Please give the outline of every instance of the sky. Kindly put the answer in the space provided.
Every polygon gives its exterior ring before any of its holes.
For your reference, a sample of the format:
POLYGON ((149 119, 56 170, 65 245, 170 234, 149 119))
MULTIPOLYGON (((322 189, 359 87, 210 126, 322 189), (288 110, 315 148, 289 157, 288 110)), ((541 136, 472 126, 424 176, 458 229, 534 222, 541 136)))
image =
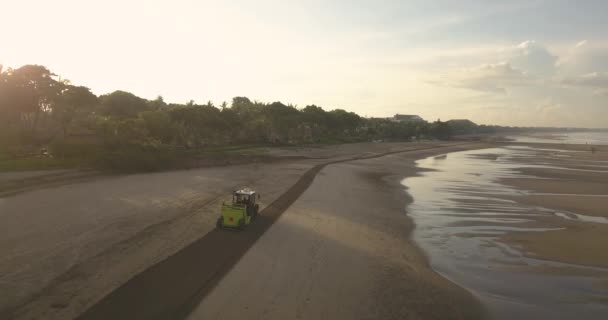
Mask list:
POLYGON ((68 0, 0 0, 0 63, 6 67, 18 67, 25 64, 40 64, 75 84, 87 86, 98 95, 121 89, 152 100, 160 94, 166 101, 184 103, 192 99, 200 103, 230 101, 235 95, 265 102, 281 101, 302 107, 314 103, 328 110, 340 108, 365 116, 384 117, 400 114, 417 114, 428 120, 468 118, 480 124, 530 126, 608 127, 608 1, 600 0, 410 0, 365 1, 361 0, 178 0, 166 1, 110 0, 98 1, 68 0))

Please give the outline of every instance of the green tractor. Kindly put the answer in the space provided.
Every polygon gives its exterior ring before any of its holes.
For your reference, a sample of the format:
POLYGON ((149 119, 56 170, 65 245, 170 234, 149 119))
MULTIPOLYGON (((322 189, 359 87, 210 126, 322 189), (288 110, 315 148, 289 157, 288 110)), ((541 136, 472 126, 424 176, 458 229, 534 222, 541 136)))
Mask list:
POLYGON ((233 192, 232 203, 230 204, 223 203, 221 209, 221 217, 218 218, 217 223, 217 228, 237 228, 242 230, 253 221, 258 216, 259 206, 256 202, 260 197, 255 191, 248 188, 244 188, 233 192))

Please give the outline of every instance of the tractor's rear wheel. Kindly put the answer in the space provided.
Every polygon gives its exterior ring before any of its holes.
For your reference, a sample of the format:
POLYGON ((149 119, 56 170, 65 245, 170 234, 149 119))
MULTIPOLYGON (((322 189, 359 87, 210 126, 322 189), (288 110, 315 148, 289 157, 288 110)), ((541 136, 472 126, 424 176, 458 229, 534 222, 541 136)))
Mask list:
POLYGON ((257 217, 259 213, 259 205, 256 204, 253 209, 252 220, 255 220, 257 217))
POLYGON ((241 218, 238 223, 238 229, 243 230, 245 229, 245 219, 241 218))
POLYGON ((220 229, 223 228, 223 217, 219 217, 216 223, 216 227, 220 229))

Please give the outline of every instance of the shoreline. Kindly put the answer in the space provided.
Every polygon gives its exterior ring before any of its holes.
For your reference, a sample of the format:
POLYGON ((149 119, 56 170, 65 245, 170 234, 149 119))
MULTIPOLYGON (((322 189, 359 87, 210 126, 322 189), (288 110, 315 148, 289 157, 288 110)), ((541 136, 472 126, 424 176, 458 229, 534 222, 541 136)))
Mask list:
MULTIPOLYGON (((188 204, 186 209, 193 211, 164 222, 160 219, 158 225, 152 225, 132 240, 126 239, 108 248, 106 252, 73 266, 69 271, 57 278, 31 300, 11 312, 15 318, 43 317, 49 319, 74 318, 109 292, 137 274, 148 266, 153 265, 185 247, 190 242, 213 229, 216 216, 215 209, 222 200, 222 190, 208 195, 202 194, 203 198, 195 203, 188 204), (175 233, 179 230, 181 234, 177 238, 175 233), (104 271, 99 273, 101 267, 104 271)), ((67 190, 81 189, 85 192, 92 187, 101 188, 99 184, 129 186, 126 181, 149 181, 145 184, 153 187, 160 178, 165 188, 174 183, 185 184, 188 179, 197 178, 199 174, 204 174, 209 183, 216 181, 214 177, 220 177, 226 172, 241 179, 255 179, 255 184, 264 194, 263 202, 268 203, 284 192, 282 185, 299 179, 301 173, 319 163, 328 162, 334 163, 354 158, 382 157, 386 155, 407 152, 426 154, 447 148, 462 148, 462 143, 449 142, 444 144, 432 143, 397 143, 349 145, 307 150, 297 150, 298 155, 309 154, 317 159, 277 165, 265 165, 261 164, 153 174, 137 175, 107 179, 96 182, 66 186, 59 188, 36 191, 35 195, 42 194, 53 195, 64 209, 69 209, 64 201, 60 201, 67 190), (239 172, 255 172, 256 179, 250 174, 239 174, 239 172), (258 168, 253 171, 247 168, 258 168)), ((27 199, 30 194, 22 194, 0 204, 9 205, 17 199, 27 199)), ((125 187, 104 187, 104 191, 114 189, 118 192, 125 187)), ((106 205, 102 202, 99 210, 103 210, 106 205)), ((88 197, 83 197, 82 201, 87 201, 88 197)), ((464 143, 468 146, 475 145, 470 143, 464 143)), ((226 188, 220 184, 217 188, 226 188)))
POLYGON ((311 186, 258 241, 207 295, 203 297, 188 319, 260 317, 265 319, 306 318, 354 319, 358 318, 401 319, 405 318, 480 319, 485 318, 485 312, 477 300, 467 291, 433 271, 425 254, 410 236, 415 224, 404 212, 405 206, 412 200, 400 183, 404 176, 415 175, 418 171, 413 164, 414 159, 464 149, 455 146, 440 149, 394 154, 374 159, 348 161, 327 166, 321 171, 311 186), (358 186, 347 196, 339 192, 344 184, 358 186), (260 270, 260 279, 246 279, 247 270, 260 270), (243 304, 243 308, 225 310, 220 307, 228 301, 236 305, 243 304), (284 277, 289 277, 290 290, 281 294, 284 277), (251 301, 266 301, 274 307, 269 310, 251 301), (346 296, 340 295, 340 283, 349 288, 346 296), (348 266, 341 264, 345 260, 349 261, 348 266), (272 255, 271 261, 267 261, 270 251, 272 255), (310 256, 299 252, 312 252, 310 256))
MULTIPOLYGON (((511 145, 533 147, 547 154, 555 153, 563 145, 515 143, 452 143, 441 144, 415 144, 373 145, 375 152, 362 152, 361 146, 348 146, 353 150, 341 153, 329 148, 297 151, 316 158, 305 161, 293 161, 277 172, 277 165, 252 165, 130 176, 143 179, 179 174, 182 178, 194 172, 214 173, 221 178, 224 171, 244 172, 255 167, 260 172, 258 178, 244 177, 260 187, 268 204, 265 220, 259 221, 243 234, 230 232, 218 234, 214 231, 215 209, 223 199, 217 192, 205 201, 189 205, 188 214, 144 229, 142 239, 127 239, 83 264, 75 266, 27 303, 16 309, 13 318, 80 319, 183 318, 190 314, 190 319, 209 318, 242 318, 257 307, 249 305, 247 313, 223 314, 214 308, 228 300, 226 293, 252 280, 234 275, 237 270, 258 270, 261 256, 272 255, 275 263, 284 264, 283 277, 293 276, 303 282, 293 288, 323 286, 336 281, 329 277, 319 283, 305 276, 302 266, 315 259, 301 258, 296 265, 289 265, 289 255, 298 252, 319 251, 312 243, 339 243, 328 251, 330 256, 342 252, 350 252, 349 259, 360 259, 352 264, 366 266, 345 280, 358 295, 359 301, 370 301, 369 291, 385 298, 360 308, 355 303, 351 307, 369 318, 398 318, 417 317, 426 312, 425 317, 464 319, 488 317, 474 288, 466 289, 449 275, 433 268, 430 263, 430 255, 413 237, 416 225, 409 208, 413 198, 400 182, 406 177, 414 177, 427 170, 417 167, 415 161, 452 152, 490 148, 500 148, 511 145), (324 212, 344 215, 365 208, 369 211, 339 218, 347 227, 330 232, 317 223, 329 217, 324 212), (376 220, 366 220, 366 214, 375 211, 384 211, 384 216, 397 219, 380 226, 376 220), (359 189, 363 185, 374 186, 354 199, 337 190, 359 189), (348 202, 349 212, 343 212, 331 202, 348 202), (308 242, 293 237, 286 228, 309 238, 308 242), (293 251, 285 252, 271 246, 282 243, 293 251), (394 284, 394 279, 400 279, 413 287, 400 287, 394 284), (337 187, 345 179, 356 179, 360 182, 337 187), (177 240, 174 231, 191 229, 177 240), (375 278, 357 279, 360 274, 372 274, 375 278), (355 236, 363 230, 368 230, 363 240, 355 236), (216 243, 222 243, 227 252, 221 254, 216 243), (299 190, 285 192, 284 183, 299 190), (374 189, 382 190, 391 197, 375 194, 374 189), (402 248, 404 252, 390 251, 385 248, 402 248), (444 310, 442 314, 433 314, 435 307, 444 310), (172 239, 170 250, 162 242, 172 239), (309 202, 319 206, 311 211, 309 202), (114 255, 118 247, 123 253, 118 256, 114 255), (133 269, 132 262, 138 263, 139 269, 133 269), (404 212, 408 213, 396 217, 395 212, 404 212), (100 268, 108 268, 107 272, 100 272, 100 268), (394 310, 391 314, 377 314, 394 310), (384 296, 385 289, 392 294, 384 296)), ((286 284, 285 280, 277 281, 276 276, 266 275, 268 282, 249 286, 239 295, 245 304, 265 295, 258 290, 271 287, 265 294, 270 296, 286 284)), ((501 241, 512 246, 521 243, 545 255, 548 262, 561 259, 542 250, 548 246, 532 247, 530 241, 538 242, 537 234, 518 234, 514 239, 506 237, 501 241)), ((308 312, 309 318, 319 318, 317 312, 330 313, 335 319, 352 319, 356 314, 336 314, 322 301, 311 302, 299 308, 308 312)), ((557 274, 589 274, 580 270, 545 267, 527 267, 530 271, 557 274)), ((348 273, 348 269, 336 269, 337 261, 307 265, 312 270, 327 268, 348 273)), ((525 189, 535 185, 534 181, 512 179, 514 189, 525 189)), ((280 312, 288 312, 280 305, 293 306, 298 300, 277 302, 275 297, 273 304, 280 312)), ((544 192, 563 191, 565 187, 553 181, 544 192)), ((572 145, 567 148, 572 151, 588 151, 587 145, 572 145)), ((525 257, 543 260, 543 255, 525 253, 525 257)), ((295 315, 284 313, 269 318, 284 319, 295 315)), ((555 175, 552 171, 534 170, 534 174, 555 175)), ((353 302, 352 298, 332 298, 347 304, 353 302)), ((492 154, 482 154, 482 159, 497 160, 492 154)), ((581 190, 594 190, 594 186, 585 186, 579 183, 581 190)), ((334 284, 323 291, 338 290, 334 284)), ((605 153, 608 147, 599 147, 598 152, 605 153)), ((512 265, 507 267, 524 270, 522 266, 512 265)), ((577 153, 588 161, 586 153, 577 153)), ((577 221, 567 223, 576 228, 577 221)), ((570 166, 577 171, 581 166, 570 166)), ((571 258, 563 261, 577 262, 571 258)), ((565 177, 575 177, 569 173, 565 177)))
POLYGON ((412 216, 418 225, 414 238, 432 258, 433 268, 456 283, 476 293, 494 319, 509 319, 525 317, 567 319, 577 315, 580 319, 595 319, 606 312, 608 304, 596 298, 606 295, 605 285, 608 275, 608 258, 605 237, 608 231, 607 214, 602 208, 608 207, 607 183, 608 173, 606 166, 608 146, 599 147, 592 153, 584 145, 562 146, 530 145, 511 144, 485 150, 460 152, 443 157, 428 158, 418 163, 423 168, 433 170, 423 177, 410 179, 403 184, 410 186, 415 202, 410 208, 412 216))

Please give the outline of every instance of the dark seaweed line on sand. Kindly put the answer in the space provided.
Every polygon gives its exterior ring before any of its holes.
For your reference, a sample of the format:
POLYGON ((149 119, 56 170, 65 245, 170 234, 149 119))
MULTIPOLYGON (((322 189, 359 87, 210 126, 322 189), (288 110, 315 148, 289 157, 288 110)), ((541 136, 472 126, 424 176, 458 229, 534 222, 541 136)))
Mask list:
MULTIPOLYGON (((445 145, 396 151, 332 161, 317 165, 305 172, 295 184, 262 211, 255 223, 251 224, 245 232, 233 232, 215 229, 173 255, 141 272, 113 291, 78 317, 77 320, 104 319, 181 319, 186 317, 261 236, 280 216, 288 208, 303 194, 312 183, 317 174, 327 165, 352 161, 377 158, 393 154, 441 148, 445 145)), ((451 145, 460 146, 465 144, 451 145)))

